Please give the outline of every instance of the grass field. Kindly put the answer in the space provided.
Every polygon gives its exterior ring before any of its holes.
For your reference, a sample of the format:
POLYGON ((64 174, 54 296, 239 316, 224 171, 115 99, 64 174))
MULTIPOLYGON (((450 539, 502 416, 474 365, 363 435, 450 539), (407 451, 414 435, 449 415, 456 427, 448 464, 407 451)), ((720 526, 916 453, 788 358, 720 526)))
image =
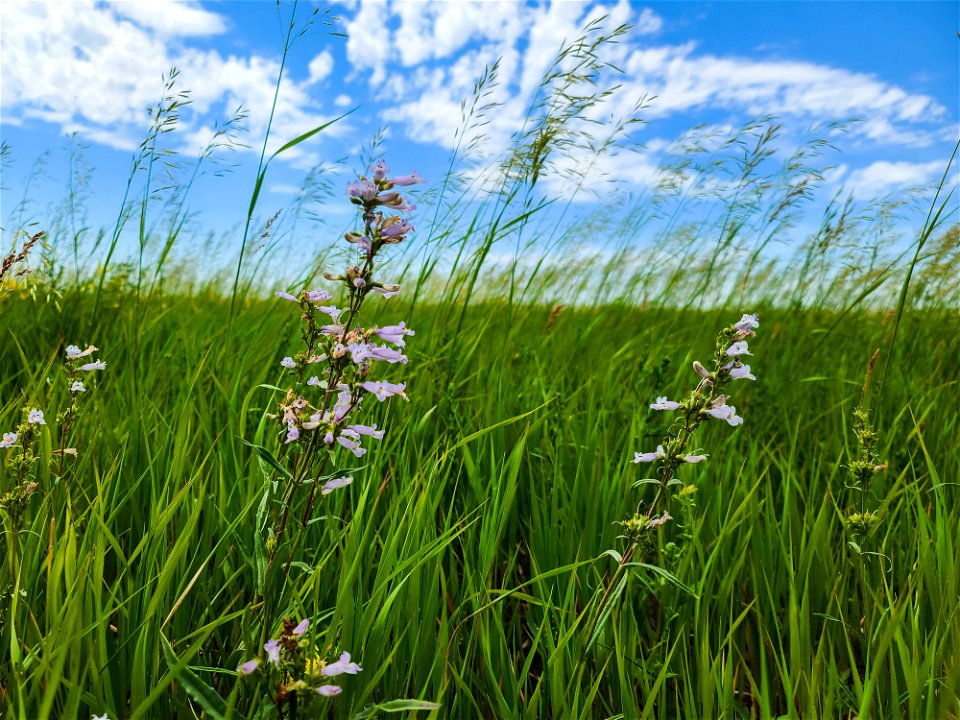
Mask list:
MULTIPOLYGON (((4 537, 0 587, 0 701, 6 717, 215 718, 369 717, 384 713, 450 718, 955 718, 960 716, 960 268, 954 200, 942 182, 926 225, 907 243, 891 241, 889 207, 829 204, 819 229, 792 254, 768 252, 802 213, 806 186, 823 176, 809 161, 816 141, 762 178, 775 122, 758 122, 715 152, 701 184, 664 184, 631 213, 573 219, 539 204, 537 182, 563 109, 549 104, 503 169, 503 186, 483 203, 450 179, 434 185, 416 244, 375 272, 404 286, 395 299, 372 298, 350 320, 387 327, 403 319, 416 332, 404 349, 408 364, 384 366, 382 379, 405 382, 409 402, 366 400, 364 420, 387 430, 363 457, 290 438, 276 414, 294 375, 279 364, 302 349, 297 306, 271 296, 273 290, 338 289, 318 273, 344 267, 336 251, 312 259, 298 276, 283 276, 268 256, 244 254, 245 267, 197 274, 198 258, 170 253, 184 225, 176 203, 190 188, 127 191, 117 222, 83 255, 68 213, 34 249, 34 274, 6 278, 0 305, 0 432, 19 432, 0 453, 4 537), (749 359, 757 381, 731 384, 742 426, 707 419, 684 448, 710 455, 704 463, 631 463, 663 442, 674 415, 649 408, 661 396, 684 401, 700 380, 692 361, 710 364, 720 332, 748 313, 760 315, 749 359), (339 698, 313 693, 321 660, 330 665, 345 650, 363 671, 338 675, 339 698), (66 348, 93 343, 106 369, 64 374, 66 348), (855 407, 867 409, 877 446, 863 450, 853 421, 855 407), (124 256, 118 238, 139 219, 139 249, 124 256), (350 473, 354 482, 326 495, 314 494, 320 481, 350 473), (283 680, 264 646, 283 641, 283 680), (635 241, 643 218, 658 218, 642 248, 635 241), (603 253, 584 252, 587 237, 607 239, 603 253), (729 179, 722 194, 707 180, 713 171, 729 179), (30 410, 43 410, 47 424, 30 423, 30 410), (62 414, 76 396, 80 414, 62 414), (79 376, 86 391, 67 392, 79 376)), ((165 128, 162 102, 155 131, 141 148, 131 178, 160 157, 156 139, 165 128)), ((262 173, 253 194, 243 242, 270 234, 253 216, 262 173)))

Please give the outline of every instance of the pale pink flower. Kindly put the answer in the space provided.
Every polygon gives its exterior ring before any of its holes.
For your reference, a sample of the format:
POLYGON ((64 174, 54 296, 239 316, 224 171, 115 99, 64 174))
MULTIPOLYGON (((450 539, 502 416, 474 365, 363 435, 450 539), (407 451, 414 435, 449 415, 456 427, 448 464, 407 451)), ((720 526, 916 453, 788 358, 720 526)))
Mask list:
POLYGON ((376 424, 371 426, 361 425, 349 425, 345 428, 355 433, 359 436, 363 435, 372 437, 378 440, 382 439, 384 435, 384 430, 377 430, 376 424))
POLYGON ((668 520, 673 519, 666 510, 662 515, 656 518, 652 519, 648 522, 647 527, 651 529, 664 525, 668 520))
POLYGON ((710 374, 699 361, 693 361, 692 365, 695 372, 699 375, 704 378, 709 378, 710 374))
POLYGON ((327 697, 332 697, 337 695, 342 692, 342 688, 338 686, 332 685, 322 685, 315 690, 319 695, 327 697))
POLYGON ((292 294, 288 292, 284 291, 277 291, 273 294, 277 297, 291 302, 297 302, 298 298, 292 294))
POLYGON ((368 381, 360 384, 364 390, 375 395, 379 401, 383 401, 387 398, 393 396, 399 396, 408 399, 404 393, 405 387, 405 383, 396 384, 385 381, 380 381, 374 382, 368 381))
POLYGON ((698 464, 702 462, 707 459, 708 455, 702 454, 704 455, 686 455, 682 457, 683 461, 693 464, 698 464))
POLYGON ((373 291, 380 293, 386 298, 390 298, 399 293, 400 287, 398 284, 384 284, 380 285, 373 286, 373 291))
POLYGON ((329 300, 331 296, 326 290, 320 289, 321 290, 308 291, 305 295, 308 302, 317 303, 329 300))
POLYGON ((18 433, 11 432, 7 432, 3 434, 3 438, 0 442, 0 449, 3 449, 13 447, 16 443, 19 437, 18 433))
POLYGON ((360 446, 358 442, 348 437, 342 435, 336 438, 336 440, 340 445, 349 450, 357 457, 360 457, 366 453, 366 449, 360 446))
POLYGON ((402 187, 427 182, 414 170, 410 175, 391 178, 390 181, 393 185, 402 187))
POLYGON ((306 632, 309 627, 310 622, 308 618, 305 618, 291 631, 293 635, 298 637, 302 635, 306 632))
POLYGON ((408 361, 407 356, 403 355, 401 351, 386 346, 368 345, 369 355, 370 359, 385 361, 392 364, 399 362, 405 365, 408 361))
POLYGON ((415 335, 415 332, 405 327, 405 323, 401 321, 398 325, 388 326, 376 329, 374 333, 385 341, 401 347, 405 346, 404 336, 409 335, 415 335))
POLYGON ((379 181, 385 178, 387 173, 389 172, 389 168, 383 159, 380 159, 373 163, 374 164, 370 167, 370 171, 373 175, 374 181, 379 181))
POLYGON ((255 659, 246 662, 241 665, 238 669, 240 674, 246 676, 252 674, 259 666, 259 660, 255 659))

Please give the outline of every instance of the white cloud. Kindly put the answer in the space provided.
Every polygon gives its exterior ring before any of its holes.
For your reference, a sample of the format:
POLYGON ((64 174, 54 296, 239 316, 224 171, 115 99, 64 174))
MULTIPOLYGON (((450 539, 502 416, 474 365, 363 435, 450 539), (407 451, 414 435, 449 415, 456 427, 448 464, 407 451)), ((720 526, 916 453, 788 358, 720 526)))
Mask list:
POLYGON ((198 3, 181 0, 130 0, 114 3, 114 9, 118 14, 133 20, 142 27, 151 29, 162 35, 171 36, 205 36, 223 33, 227 28, 227 23, 222 16, 203 9, 198 3))
MULTIPOLYGON (((137 146, 148 124, 145 111, 160 99, 163 75, 173 66, 181 71, 176 90, 187 89, 192 104, 183 109, 178 137, 188 150, 196 152, 212 131, 213 118, 226 117, 242 105, 248 112, 249 144, 256 145, 266 128, 280 67, 278 60, 257 55, 238 56, 187 46, 182 38, 222 31, 223 19, 191 3, 136 4, 134 3, 15 3, 4 7, 2 46, 4 122, 16 122, 22 117, 38 118, 60 125, 65 132, 76 130, 86 139, 123 149, 137 146)), ((323 50, 310 65, 311 79, 300 84, 287 74, 281 86, 272 130, 273 148, 334 117, 310 95, 309 85, 332 71, 332 56, 323 50)), ((287 156, 292 161, 304 152, 298 148, 287 156)), ((343 126, 333 126, 325 134, 343 132, 343 126)))
POLYGON ((791 128, 803 123, 865 118, 850 131, 869 143, 924 147, 941 141, 948 112, 933 97, 898 87, 873 75, 811 62, 787 60, 759 60, 699 52, 697 44, 652 45, 648 37, 662 30, 663 20, 648 7, 641 10, 625 0, 616 5, 557 2, 541 4, 463 2, 451 3, 383 3, 361 0, 357 13, 346 21, 350 42, 348 55, 356 71, 371 71, 370 86, 394 102, 383 118, 402 123, 407 137, 453 147, 461 120, 460 101, 468 96, 484 68, 500 57, 500 86, 488 97, 501 105, 488 119, 489 148, 506 141, 522 127, 526 110, 563 42, 573 40, 585 24, 605 14, 607 31, 622 23, 633 23, 633 29, 616 44, 602 48, 601 57, 625 70, 621 76, 611 70, 603 81, 622 85, 604 109, 603 119, 628 116, 639 96, 657 96, 642 115, 648 119, 721 110, 730 114, 736 123, 763 114, 776 114, 791 128), (387 72, 391 60, 409 69, 387 72))
POLYGON ((844 185, 861 198, 873 198, 895 190, 926 186, 939 181, 945 169, 945 163, 940 161, 924 163, 877 161, 864 168, 852 172, 844 185))
POLYGON ((655 34, 661 30, 663 23, 662 18, 649 8, 644 8, 637 19, 636 24, 636 31, 640 34, 655 34))
POLYGON ((328 77, 332 71, 334 66, 334 61, 333 57, 329 51, 324 50, 313 58, 308 65, 309 77, 309 82, 314 83, 318 82, 328 77))

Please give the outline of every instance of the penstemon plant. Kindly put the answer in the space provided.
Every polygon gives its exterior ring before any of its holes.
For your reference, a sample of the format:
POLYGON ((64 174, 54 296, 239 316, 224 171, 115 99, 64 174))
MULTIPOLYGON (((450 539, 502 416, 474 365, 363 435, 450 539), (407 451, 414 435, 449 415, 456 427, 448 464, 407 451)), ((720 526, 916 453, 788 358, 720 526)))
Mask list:
POLYGON ((750 355, 747 338, 755 336, 759 323, 757 314, 744 314, 741 319, 719 333, 712 362, 708 368, 698 361, 693 362, 693 370, 700 378, 698 384, 683 401, 674 401, 662 395, 649 406, 652 410, 677 412, 678 416, 654 452, 635 452, 632 462, 636 464, 655 463, 659 465, 658 477, 639 481, 638 485, 655 485, 654 499, 644 507, 642 500, 632 517, 620 523, 624 529, 627 549, 621 554, 610 551, 619 563, 601 598, 591 629, 591 643, 595 640, 598 626, 609 611, 608 603, 616 587, 622 591, 625 570, 635 558, 653 547, 657 530, 673 518, 665 507, 660 514, 660 508, 667 500, 668 490, 681 485, 680 500, 689 505, 695 486, 683 484, 676 476, 684 464, 700 464, 709 457, 694 445, 694 435, 702 423, 708 420, 724 421, 731 426, 742 425, 743 419, 729 402, 731 398, 728 387, 736 380, 756 380, 749 365, 743 362, 744 357, 750 355))
MULTIPOLYGON (((279 361, 292 382, 272 419, 278 423, 278 441, 284 449, 289 469, 277 464, 285 481, 281 491, 279 520, 270 528, 266 544, 270 549, 268 567, 288 567, 295 557, 319 498, 353 483, 352 476, 335 469, 344 465, 339 456, 359 458, 369 451, 364 442, 383 439, 384 430, 361 419, 364 402, 372 398, 381 403, 393 397, 406 398, 406 384, 384 378, 382 366, 407 363, 406 338, 415 334, 404 322, 382 327, 363 323, 363 307, 370 296, 394 297, 401 288, 377 278, 378 256, 386 246, 402 243, 415 228, 397 213, 410 213, 415 207, 395 189, 425 182, 416 174, 388 178, 389 169, 382 160, 373 164, 369 173, 346 187, 352 203, 359 206, 362 231, 346 233, 345 239, 357 248, 356 261, 340 273, 323 273, 328 280, 341 284, 344 297, 339 306, 327 290, 277 291, 276 297, 299 306, 301 313, 301 350, 279 361), (300 517, 294 540, 286 540, 292 517, 300 517), (297 492, 309 485, 307 498, 301 501, 297 492)), ((324 680, 340 673, 355 674, 361 670, 345 651, 336 662, 325 663, 305 637, 310 622, 285 620, 281 634, 262 645, 267 658, 246 660, 236 672, 270 685, 273 703, 281 717, 293 717, 318 696, 333 697, 341 688, 324 680)), ((263 605, 264 627, 270 626, 275 596, 263 605)))
MULTIPOLYGON (((23 407, 23 421, 12 431, 4 432, 0 441, 0 450, 14 450, 6 463, 12 477, 10 487, 0 497, 0 513, 10 522, 14 537, 30 497, 40 489, 37 468, 42 456, 40 437, 44 427, 48 427, 45 411, 33 403, 23 407)), ((64 365, 65 381, 70 403, 56 415, 58 444, 51 453, 51 470, 62 484, 66 483, 68 467, 64 465, 65 456, 78 456, 77 448, 66 446, 71 439, 71 431, 80 413, 80 396, 88 391, 84 381, 88 375, 106 369, 106 363, 99 360, 81 362, 98 350, 92 345, 83 350, 73 344, 66 348, 64 365), (52 462, 56 457, 56 467, 52 462)))
POLYGON ((363 233, 348 232, 344 238, 358 248, 358 262, 339 274, 325 273, 326 279, 342 283, 346 296, 343 308, 331 303, 332 296, 325 290, 304 291, 298 296, 282 290, 274 294, 281 299, 298 304, 302 312, 301 337, 304 346, 300 352, 283 358, 280 364, 292 374, 295 385, 288 389, 276 416, 293 464, 282 498, 283 509, 274 543, 284 535, 297 489, 306 483, 311 485, 300 526, 307 524, 314 506, 318 484, 322 479, 321 496, 352 483, 352 476, 324 475, 336 451, 347 451, 359 458, 368 451, 362 444, 364 437, 380 440, 385 431, 357 421, 364 399, 371 395, 381 402, 395 396, 406 399, 405 385, 378 378, 374 363, 407 364, 407 357, 402 353, 406 336, 415 334, 404 323, 383 327, 359 325, 363 303, 372 294, 390 298, 399 293, 399 285, 380 282, 375 276, 378 255, 385 246, 403 242, 415 228, 399 215, 384 215, 383 209, 407 213, 415 208, 394 189, 424 182, 417 173, 388 179, 388 167, 381 159, 370 168, 371 175, 350 183, 347 190, 352 202, 362 209, 363 233))

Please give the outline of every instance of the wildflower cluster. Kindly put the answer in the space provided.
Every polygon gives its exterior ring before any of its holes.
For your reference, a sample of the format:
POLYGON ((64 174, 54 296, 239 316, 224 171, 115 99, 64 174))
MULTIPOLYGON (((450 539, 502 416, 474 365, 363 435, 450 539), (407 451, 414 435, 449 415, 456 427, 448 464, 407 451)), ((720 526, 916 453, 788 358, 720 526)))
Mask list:
MULTIPOLYGON (((44 410, 34 405, 27 405, 22 409, 23 419, 14 430, 3 433, 0 449, 16 449, 7 464, 14 479, 12 486, 0 499, 0 512, 8 515, 16 521, 24 511, 29 497, 39 489, 35 477, 35 467, 40 458, 38 442, 42 428, 48 425, 44 410)), ((69 433, 79 413, 78 397, 87 391, 82 378, 91 372, 105 369, 106 364, 98 360, 83 363, 79 362, 96 352, 97 348, 93 346, 81 351, 79 347, 70 344, 66 349, 64 365, 67 389, 70 401, 66 408, 56 416, 60 442, 52 454, 59 457, 58 476, 63 477, 63 456, 68 455, 77 456, 77 450, 66 446, 69 433)))
MULTIPOLYGON (((709 368, 698 361, 693 361, 693 369, 700 379, 698 384, 684 401, 674 401, 663 395, 649 406, 652 410, 678 412, 679 416, 654 452, 635 452, 632 463, 660 463, 659 478, 649 481, 657 485, 657 493, 645 514, 637 513, 635 517, 623 523, 630 545, 643 538, 648 538, 651 531, 672 519, 666 510, 656 518, 657 504, 668 487, 681 483, 674 478, 678 470, 684 463, 697 464, 704 462, 709 456, 692 447, 693 436, 700 424, 707 420, 721 420, 732 426, 740 425, 744 420, 729 402, 728 385, 737 380, 756 380, 749 365, 742 361, 750 354, 747 338, 754 336, 759 324, 756 314, 744 314, 740 320, 722 331, 718 337, 713 360, 709 368)), ((693 490, 685 487, 681 492, 688 494, 693 490)))
MULTIPOLYGON (((368 395, 381 402, 393 397, 406 398, 406 385, 382 378, 377 366, 408 363, 403 351, 407 337, 415 334, 404 322, 382 327, 361 325, 361 307, 370 294, 391 298, 399 292, 399 285, 383 282, 375 276, 378 255, 384 246, 402 243, 414 229, 408 220, 388 211, 408 212, 416 208, 394 189, 424 182, 417 174, 388 178, 389 169, 382 160, 372 166, 369 178, 365 176, 347 186, 351 201, 362 209, 363 232, 348 232, 344 238, 358 249, 358 259, 341 273, 324 273, 327 279, 342 284, 346 298, 339 306, 333 303, 332 295, 324 289, 304 291, 297 295, 284 291, 275 293, 280 299, 298 304, 302 312, 301 335, 303 349, 295 355, 285 357, 279 362, 296 380, 280 404, 278 416, 283 442, 297 458, 284 500, 284 515, 279 528, 282 534, 294 489, 314 477, 332 478, 320 488, 323 495, 352 482, 350 477, 323 476, 323 469, 339 449, 361 458, 366 452, 365 439, 380 440, 385 430, 356 419, 368 395)), ((316 490, 314 482, 303 521, 308 520, 316 490)))
POLYGON ((853 411, 854 419, 854 431, 857 441, 857 457, 849 464, 848 469, 852 479, 847 488, 859 493, 859 508, 848 512, 845 521, 846 526, 858 547, 871 535, 879 520, 878 514, 867 510, 865 498, 872 476, 887 469, 887 462, 881 463, 875 449, 879 437, 870 424, 869 411, 858 405, 853 411))
POLYGON ((268 686, 274 689, 273 701, 283 717, 283 707, 288 707, 292 718, 298 705, 305 706, 316 696, 333 697, 343 692, 341 686, 331 683, 330 679, 342 675, 355 675, 363 669, 352 660, 349 652, 343 652, 336 661, 328 663, 309 639, 310 620, 305 618, 298 623, 287 619, 278 638, 269 639, 263 646, 264 656, 249 660, 239 665, 238 672, 241 676, 254 676, 267 681, 268 686))

